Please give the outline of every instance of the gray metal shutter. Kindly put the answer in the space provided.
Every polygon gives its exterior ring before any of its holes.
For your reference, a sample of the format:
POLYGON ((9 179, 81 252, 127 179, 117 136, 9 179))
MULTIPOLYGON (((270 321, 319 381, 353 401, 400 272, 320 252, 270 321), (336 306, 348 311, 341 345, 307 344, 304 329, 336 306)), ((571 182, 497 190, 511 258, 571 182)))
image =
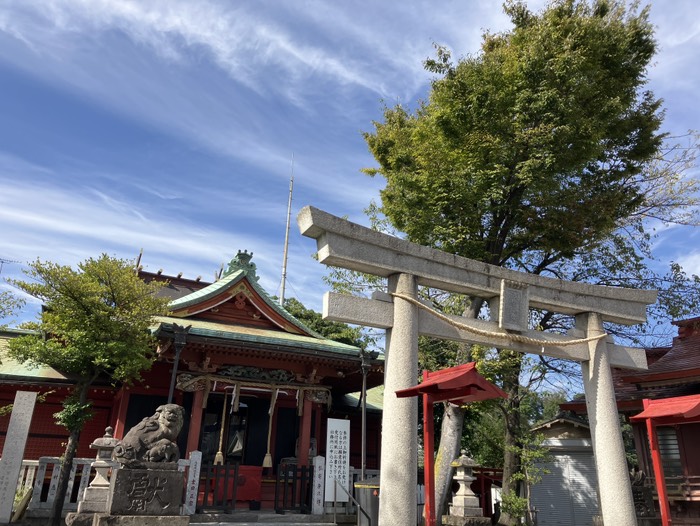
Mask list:
POLYGON ((573 512, 571 498, 568 485, 568 478, 569 464, 567 458, 557 455, 554 462, 545 464, 550 473, 543 475, 541 482, 532 487, 531 503, 538 509, 537 518, 538 526, 571 526, 573 522, 573 512))
POLYGON ((592 524, 593 516, 598 514, 597 477, 593 456, 588 452, 571 452, 568 454, 569 474, 568 478, 571 497, 574 521, 572 526, 588 526, 592 524))
POLYGON ((592 522, 592 517, 598 514, 597 479, 593 457, 591 452, 575 452, 557 451, 555 461, 546 465, 550 473, 543 475, 542 481, 532 488, 532 502, 538 511, 537 518, 538 526, 590 526, 592 522))

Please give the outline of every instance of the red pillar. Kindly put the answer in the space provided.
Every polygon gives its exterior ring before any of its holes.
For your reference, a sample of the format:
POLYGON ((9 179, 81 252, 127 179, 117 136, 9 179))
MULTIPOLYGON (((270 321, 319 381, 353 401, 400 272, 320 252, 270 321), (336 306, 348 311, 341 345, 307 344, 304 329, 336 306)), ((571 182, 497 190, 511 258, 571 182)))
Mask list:
MULTIPOLYGON (((434 470, 434 432, 433 401, 429 394, 423 394, 423 419, 424 441, 424 489, 425 493, 424 504, 425 526, 436 526, 434 470)), ((428 375, 424 371, 424 378, 428 375)))
POLYGON ((202 424, 204 391, 200 390, 194 392, 191 415, 189 426, 185 457, 192 451, 197 450, 199 443, 200 433, 202 424))
MULTIPOLYGON (((658 438, 656 432, 656 428, 651 418, 646 418, 646 424, 650 447, 656 487, 658 495, 662 526, 671 526, 672 524, 670 513, 670 507, 668 498, 658 442, 658 438)), ((643 400, 645 409, 648 405, 648 400, 643 400)))
POLYGON ((124 437, 127 413, 129 402, 130 392, 122 387, 120 394, 118 396, 118 405, 116 413, 116 421, 114 427, 114 437, 120 439, 124 437))
POLYGON ((321 407, 318 403, 313 406, 313 410, 315 415, 315 424, 314 435, 316 438, 317 452, 320 448, 320 442, 322 435, 322 430, 321 426, 322 422, 322 412, 321 407))
POLYGON ((303 406, 301 424, 301 433, 299 439, 299 448, 297 461, 299 466, 309 466, 309 451, 310 445, 311 425, 313 408, 313 404, 311 400, 305 397, 303 401, 303 406))

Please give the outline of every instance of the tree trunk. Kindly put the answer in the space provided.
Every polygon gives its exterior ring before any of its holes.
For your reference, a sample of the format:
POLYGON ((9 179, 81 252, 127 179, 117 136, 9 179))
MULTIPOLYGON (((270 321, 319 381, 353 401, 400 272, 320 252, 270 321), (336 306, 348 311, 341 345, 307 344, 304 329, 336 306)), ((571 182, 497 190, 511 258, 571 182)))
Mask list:
MULTIPOLYGON (((77 451, 82 425, 74 429, 71 429, 61 465, 57 486, 55 500, 53 504, 50 520, 51 526, 60 526, 63 524, 62 519, 63 506, 66 495, 73 462, 77 451)), ((86 404, 89 384, 80 384, 75 387, 74 393, 77 395, 78 400, 80 404, 86 404)))
POLYGON ((55 499, 52 509, 51 520, 51 526, 62 526, 62 514, 64 502, 66 496, 73 460, 76 454, 80 435, 80 430, 75 430, 70 433, 61 466, 57 487, 55 499))
MULTIPOLYGON (((450 463, 457 458, 460 450, 464 419, 464 409, 451 404, 446 404, 444 416, 441 427, 441 436, 435 463, 435 502, 438 526, 442 524, 442 513, 445 509, 451 490, 453 471, 450 463)), ((465 318, 476 319, 484 302, 482 298, 471 297, 469 307, 462 313, 465 318)), ((466 344, 462 346, 463 356, 458 359, 459 364, 471 361, 470 345, 466 344)))
POLYGON ((451 464, 459 455, 464 418, 464 411, 461 407, 451 404, 446 404, 442 422, 440 443, 435 461, 435 487, 437 524, 440 526, 443 513, 451 490, 453 471, 451 464))
MULTIPOLYGON (((519 378, 522 366, 522 355, 513 351, 501 351, 501 353, 510 353, 509 358, 517 358, 517 364, 504 374, 503 389, 508 395, 508 399, 503 400, 505 411, 504 463, 503 470, 502 491, 504 495, 512 491, 519 496, 520 484, 512 479, 514 474, 520 473, 521 469, 520 441, 521 425, 519 378)), ((511 525, 517 524, 518 517, 512 517, 502 509, 500 521, 504 524, 511 525)))

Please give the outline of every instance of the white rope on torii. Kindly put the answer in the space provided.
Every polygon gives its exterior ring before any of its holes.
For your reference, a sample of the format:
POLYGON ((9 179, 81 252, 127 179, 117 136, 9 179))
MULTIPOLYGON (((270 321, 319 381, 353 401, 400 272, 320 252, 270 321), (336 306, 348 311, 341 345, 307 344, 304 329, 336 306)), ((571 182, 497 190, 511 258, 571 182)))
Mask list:
POLYGON ((461 323, 426 305, 413 297, 397 293, 390 293, 391 296, 400 298, 411 303, 456 328, 462 330, 485 337, 502 339, 519 343, 535 345, 543 347, 563 347, 583 344, 602 339, 609 335, 604 333, 585 338, 553 341, 537 339, 518 334, 510 333, 503 333, 483 330, 466 324, 461 323))

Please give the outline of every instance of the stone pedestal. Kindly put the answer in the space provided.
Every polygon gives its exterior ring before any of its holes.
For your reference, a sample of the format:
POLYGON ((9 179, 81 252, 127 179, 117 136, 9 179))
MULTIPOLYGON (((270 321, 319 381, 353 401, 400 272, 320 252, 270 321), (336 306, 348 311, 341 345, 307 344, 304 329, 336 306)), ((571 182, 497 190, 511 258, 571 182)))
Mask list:
POLYGON ((107 510, 110 515, 179 516, 184 483, 184 473, 177 471, 177 463, 147 463, 141 468, 121 468, 112 477, 107 510))
POLYGON ((66 524, 69 526, 165 526, 188 526, 190 523, 190 516, 139 516, 115 515, 110 515, 102 513, 92 514, 81 514, 71 513, 66 518, 66 524))
POLYGON ((137 516, 119 515, 95 514, 92 526, 183 526, 188 526, 190 523, 190 516, 145 516, 141 515, 137 516))
POLYGON ((491 518, 487 517, 463 517, 451 516, 447 515, 442 517, 442 524, 448 526, 492 526, 491 518))

